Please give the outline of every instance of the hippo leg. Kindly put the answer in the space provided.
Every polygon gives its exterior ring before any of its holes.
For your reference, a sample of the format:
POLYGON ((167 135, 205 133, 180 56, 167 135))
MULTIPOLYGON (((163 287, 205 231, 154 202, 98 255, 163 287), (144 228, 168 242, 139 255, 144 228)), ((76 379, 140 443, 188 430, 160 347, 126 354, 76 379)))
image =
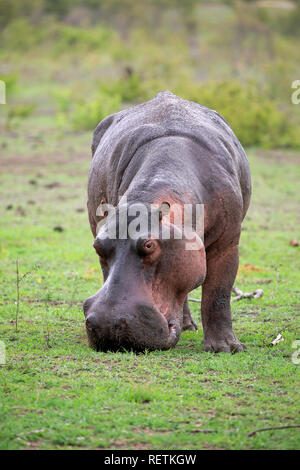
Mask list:
POLYGON ((234 334, 232 327, 231 312, 230 306, 231 290, 234 283, 238 267, 239 258, 238 251, 238 245, 228 249, 224 252, 211 257, 207 254, 207 275, 202 287, 202 303, 201 307, 202 321, 204 333, 204 350, 215 352, 238 352, 246 349, 245 345, 238 341, 234 334))
POLYGON ((198 328, 196 323, 192 318, 188 303, 188 298, 186 298, 184 302, 183 309, 183 325, 182 329, 183 331, 187 330, 196 331, 198 328))

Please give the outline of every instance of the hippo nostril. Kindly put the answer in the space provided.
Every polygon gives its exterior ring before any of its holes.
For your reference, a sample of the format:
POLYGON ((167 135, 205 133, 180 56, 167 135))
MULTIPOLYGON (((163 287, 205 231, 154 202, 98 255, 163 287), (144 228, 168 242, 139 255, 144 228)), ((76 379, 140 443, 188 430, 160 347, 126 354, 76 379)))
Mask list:
POLYGON ((176 334, 176 330, 175 323, 173 320, 169 320, 168 322, 169 330, 169 335, 173 337, 174 336, 175 338, 176 334))
POLYGON ((86 319, 86 326, 88 330, 91 330, 96 328, 97 327, 96 323, 96 319, 95 319, 94 315, 92 315, 90 314, 86 319))

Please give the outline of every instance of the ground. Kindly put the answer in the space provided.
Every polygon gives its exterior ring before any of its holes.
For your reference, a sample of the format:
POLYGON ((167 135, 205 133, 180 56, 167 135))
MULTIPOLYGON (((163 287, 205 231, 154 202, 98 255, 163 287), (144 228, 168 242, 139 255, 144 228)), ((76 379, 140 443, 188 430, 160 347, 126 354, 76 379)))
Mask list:
MULTIPOLYGON (((81 303, 100 288, 102 279, 88 224, 86 209, 86 187, 90 156, 91 133, 64 133, 49 129, 48 133, 30 130, 30 120, 26 129, 10 131, 0 138, 1 160, 1 250, 0 340, 6 345, 6 364, 0 367, 0 449, 59 449, 78 448, 87 449, 299 449, 299 427, 250 433, 261 428, 300 425, 299 406, 299 386, 300 364, 293 363, 294 341, 299 339, 299 247, 291 246, 290 239, 300 239, 296 215, 299 210, 299 152, 248 150, 253 182, 253 194, 251 206, 244 223, 240 246, 240 267, 236 285, 245 292, 263 287, 264 296, 256 300, 242 300, 232 304, 234 329, 239 339, 247 345, 247 352, 233 355, 223 353, 216 355, 203 351, 203 333, 200 324, 199 304, 191 303, 192 312, 200 328, 197 332, 185 332, 175 349, 136 355, 132 353, 101 353, 88 349, 81 303), (17 261, 19 266, 19 310, 18 319, 16 265, 17 261), (270 343, 280 332, 285 340, 272 347, 270 343)), ((197 289, 190 296, 200 298, 202 289, 197 289)))

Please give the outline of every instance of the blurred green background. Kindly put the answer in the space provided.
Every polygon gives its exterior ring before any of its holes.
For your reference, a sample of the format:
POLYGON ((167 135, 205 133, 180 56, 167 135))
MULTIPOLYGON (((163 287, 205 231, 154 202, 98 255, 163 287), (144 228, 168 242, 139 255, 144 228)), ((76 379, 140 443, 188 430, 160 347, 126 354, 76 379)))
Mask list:
POLYGON ((0 78, 7 83, 7 106, 1 106, 0 121, 1 132, 13 131, 19 125, 42 130, 52 128, 64 131, 77 131, 92 130, 106 115, 128 106, 151 98, 159 91, 166 89, 217 110, 228 120, 243 145, 270 148, 300 148, 300 107, 291 103, 292 82, 300 77, 300 0, 288 1, 248 1, 154 0, 143 2, 132 0, 61 0, 57 2, 46 0, 0 0, 0 78))

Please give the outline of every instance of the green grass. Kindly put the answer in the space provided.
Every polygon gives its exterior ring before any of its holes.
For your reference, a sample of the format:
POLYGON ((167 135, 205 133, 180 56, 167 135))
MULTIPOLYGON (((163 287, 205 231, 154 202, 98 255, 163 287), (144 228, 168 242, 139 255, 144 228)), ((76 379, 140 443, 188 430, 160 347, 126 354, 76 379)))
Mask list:
MULTIPOLYGON (((0 138, 1 158, 0 256, 1 260, 0 340, 5 342, 7 355, 6 365, 0 366, 0 448, 5 449, 34 448, 51 449, 56 448, 203 449, 292 449, 299 448, 299 428, 260 432, 249 438, 249 433, 260 428, 300 424, 299 407, 299 383, 300 365, 292 364, 292 342, 299 338, 299 248, 290 246, 290 238, 300 238, 296 216, 299 205, 299 154, 290 152, 268 152, 252 149, 249 154, 253 183, 252 203, 243 227, 240 248, 240 268, 236 285, 246 292, 261 286, 265 295, 259 300, 243 300, 233 304, 233 321, 236 334, 248 347, 248 351, 237 355, 204 353, 202 330, 184 333, 175 349, 138 355, 131 353, 98 353, 88 348, 83 321, 82 301, 101 287, 102 278, 94 250, 85 207, 87 174, 90 161, 90 134, 61 133, 50 129, 45 135, 36 130, 28 133, 29 121, 28 125, 0 138), (30 272, 20 283, 20 316, 16 333, 16 258, 19 262, 20 275, 30 272), (280 332, 285 340, 272 348, 269 344, 280 332), (62 233, 52 229, 57 226, 63 227, 62 233), (259 284, 269 279, 269 284, 259 284)), ((199 305, 191 303, 193 315, 200 327, 199 305)), ((191 296, 200 298, 202 292, 199 288, 191 296)))
MULTIPOLYGON (((299 239, 299 152, 252 149, 248 151, 253 180, 253 198, 243 228, 240 247, 240 268, 236 285, 244 291, 264 288, 263 298, 232 303, 235 333, 248 347, 248 352, 235 355, 204 353, 199 304, 191 303, 192 312, 200 327, 198 332, 185 332, 174 350, 139 355, 124 353, 96 353, 87 347, 81 302, 100 288, 102 280, 98 261, 94 251, 86 213, 86 187, 90 156, 91 133, 95 122, 118 106, 124 107, 151 97, 158 91, 168 89, 210 106, 224 113, 238 135, 242 128, 245 143, 269 146, 299 146, 299 107, 290 104, 291 84, 299 75, 299 51, 296 33, 284 12, 262 12, 244 4, 197 2, 196 8, 163 7, 141 6, 132 1, 117 3, 103 15, 97 10, 82 12, 84 24, 65 23, 69 10, 41 13, 44 1, 25 9, 29 20, 24 20, 20 2, 8 1, 0 12, 0 22, 5 20, 0 35, 0 76, 7 84, 7 106, 0 106, 0 337, 6 347, 6 365, 0 365, 0 449, 65 448, 194 449, 198 448, 247 449, 299 449, 299 429, 291 428, 249 434, 256 429, 278 426, 300 425, 299 406, 299 366, 292 362, 293 342, 300 339, 299 324, 299 247, 289 246, 292 238, 299 239), (16 262, 18 258, 21 279, 20 285, 20 312, 16 329, 16 262), (280 332, 285 340, 273 348, 268 345, 280 332), (253 82, 256 86, 254 96, 247 86, 253 82), (285 117, 280 120, 274 106, 285 117)), ((297 25, 297 15, 291 11, 291 18, 297 25)), ((200 288, 191 296, 201 298, 200 288)), ((63 9, 68 2, 55 2, 63 9)))

